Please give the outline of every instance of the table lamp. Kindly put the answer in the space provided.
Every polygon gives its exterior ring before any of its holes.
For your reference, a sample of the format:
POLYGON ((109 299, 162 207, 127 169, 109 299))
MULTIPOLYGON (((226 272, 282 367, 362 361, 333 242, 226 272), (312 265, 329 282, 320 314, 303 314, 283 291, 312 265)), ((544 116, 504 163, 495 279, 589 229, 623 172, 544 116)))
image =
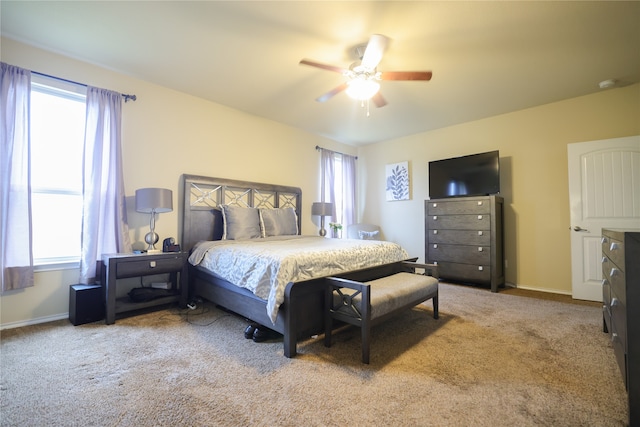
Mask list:
POLYGON ((320 236, 326 236, 326 231, 324 227, 324 216, 333 216, 333 203, 325 202, 313 202, 312 205, 312 215, 316 216, 320 216, 321 222, 319 233, 320 236))
POLYGON ((136 190, 136 212, 150 213, 150 232, 145 235, 145 241, 148 245, 147 249, 147 253, 156 253, 162 251, 156 249, 155 246, 159 239, 158 235, 155 231, 155 217, 156 213, 172 212, 172 191, 167 189, 155 188, 145 188, 136 190))

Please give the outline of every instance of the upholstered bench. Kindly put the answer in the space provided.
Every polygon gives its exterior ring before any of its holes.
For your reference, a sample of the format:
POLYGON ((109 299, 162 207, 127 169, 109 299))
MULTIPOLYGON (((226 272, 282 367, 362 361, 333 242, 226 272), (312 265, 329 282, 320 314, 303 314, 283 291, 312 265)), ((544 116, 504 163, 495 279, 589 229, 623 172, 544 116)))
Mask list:
POLYGON ((330 277, 326 279, 327 283, 325 325, 325 346, 330 347, 333 324, 333 320, 341 321, 361 328, 362 344, 362 362, 368 364, 370 357, 370 337, 371 327, 398 313, 399 311, 410 308, 429 299, 433 299, 433 318, 438 319, 438 290, 437 267, 432 264, 405 263, 408 271, 400 272, 364 283, 337 277, 330 277), (415 273, 416 268, 425 270, 424 274, 415 273))

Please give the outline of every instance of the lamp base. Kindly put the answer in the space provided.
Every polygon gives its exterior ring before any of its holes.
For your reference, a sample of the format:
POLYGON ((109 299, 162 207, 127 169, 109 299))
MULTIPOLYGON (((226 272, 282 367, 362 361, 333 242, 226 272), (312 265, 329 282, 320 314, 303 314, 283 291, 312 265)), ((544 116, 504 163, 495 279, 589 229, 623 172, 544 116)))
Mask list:
POLYGON ((158 234, 153 231, 151 231, 145 235, 145 241, 148 245, 147 249, 146 250, 147 253, 153 253, 160 252, 162 251, 155 248, 155 244, 159 241, 159 237, 158 234))
POLYGON ((323 237, 325 237, 327 232, 326 229, 323 228, 319 230, 319 235, 323 237))

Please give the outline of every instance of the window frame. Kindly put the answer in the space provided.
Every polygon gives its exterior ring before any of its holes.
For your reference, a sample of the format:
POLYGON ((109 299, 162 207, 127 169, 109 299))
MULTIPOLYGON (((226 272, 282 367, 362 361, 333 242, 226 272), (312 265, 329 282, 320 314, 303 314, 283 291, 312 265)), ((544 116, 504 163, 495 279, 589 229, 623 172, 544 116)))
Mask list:
MULTIPOLYGON (((42 94, 54 96, 71 101, 80 102, 84 105, 86 110, 86 96, 87 88, 83 85, 48 76, 32 73, 31 80, 31 94, 37 92, 42 94)), ((34 266, 35 271, 45 271, 67 269, 79 268, 81 252, 81 248, 79 245, 77 255, 71 256, 47 257, 33 258, 34 266)), ((33 203, 34 195, 43 195, 62 196, 67 195, 80 197, 81 204, 82 192, 81 184, 77 189, 58 187, 36 186, 32 184, 31 188, 32 200, 32 209, 34 208, 33 203)), ((80 222, 78 225, 78 232, 81 232, 81 220, 82 216, 80 212, 80 222)), ((30 126, 33 130, 33 121, 30 113, 30 126)), ((84 122, 81 127, 84 134, 84 122)), ((33 178, 33 164, 31 172, 33 178)), ((35 246, 35 238, 32 242, 35 246)), ((35 149, 32 144, 31 150, 35 149)))

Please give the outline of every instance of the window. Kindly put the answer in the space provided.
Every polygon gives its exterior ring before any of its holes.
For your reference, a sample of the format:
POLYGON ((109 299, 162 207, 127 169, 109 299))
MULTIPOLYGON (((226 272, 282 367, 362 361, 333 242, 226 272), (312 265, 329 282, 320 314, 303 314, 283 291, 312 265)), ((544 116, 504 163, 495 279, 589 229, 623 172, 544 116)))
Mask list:
POLYGON ((30 115, 31 149, 32 222, 33 232, 33 256, 35 265, 45 265, 72 262, 78 262, 80 256, 82 216, 82 158, 83 152, 86 106, 86 87, 40 76, 32 75, 32 81, 30 115))
POLYGON ((331 151, 332 150, 321 149, 321 192, 324 192, 322 200, 334 202, 335 214, 331 221, 339 223, 344 227, 355 222, 355 163, 356 157, 331 151))

